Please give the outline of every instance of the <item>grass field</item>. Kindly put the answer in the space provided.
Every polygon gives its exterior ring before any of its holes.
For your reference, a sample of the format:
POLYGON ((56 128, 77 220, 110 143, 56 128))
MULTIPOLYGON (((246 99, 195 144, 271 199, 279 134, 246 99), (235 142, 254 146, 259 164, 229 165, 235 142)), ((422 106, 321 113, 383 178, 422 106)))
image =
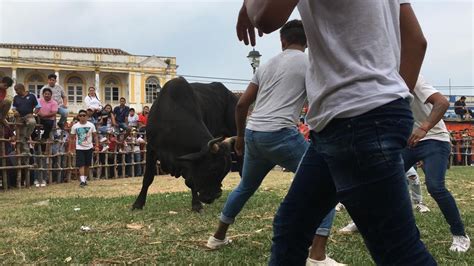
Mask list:
MULTIPOLYGON (((191 197, 182 180, 166 176, 157 177, 151 188, 147 203, 143 211, 130 212, 130 207, 139 191, 141 184, 141 178, 93 181, 84 189, 79 188, 78 183, 54 185, 43 188, 35 188, 0 192, 0 264, 45 264, 79 263, 96 264, 157 263, 221 265, 228 264, 267 264, 272 234, 271 227, 273 216, 291 181, 292 174, 273 170, 258 191, 248 203, 229 232, 234 243, 218 251, 209 251, 203 245, 216 227, 219 213, 229 192, 239 181, 238 175, 230 174, 224 181, 226 192, 218 201, 205 207, 201 215, 191 212, 191 197), (92 228, 89 232, 80 231, 81 225, 92 228)), ((474 253, 471 249, 468 253, 460 255, 448 251, 452 239, 448 227, 435 203, 427 194, 423 186, 426 204, 433 210, 423 215, 416 213, 417 222, 424 242, 441 265, 474 265, 474 253)), ((341 262, 353 265, 373 265, 359 234, 343 235, 337 233, 337 229, 345 225, 350 219, 345 211, 337 213, 328 250, 330 256, 341 262)), ((473 220, 474 216, 474 168, 456 167, 448 171, 447 185, 457 200, 468 233, 474 236, 473 220)))

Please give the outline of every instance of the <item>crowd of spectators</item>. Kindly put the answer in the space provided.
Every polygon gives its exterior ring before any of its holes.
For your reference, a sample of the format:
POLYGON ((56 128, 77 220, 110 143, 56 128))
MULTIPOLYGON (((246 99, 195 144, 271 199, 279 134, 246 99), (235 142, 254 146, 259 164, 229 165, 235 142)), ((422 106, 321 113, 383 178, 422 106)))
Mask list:
MULTIPOLYGON (((69 113, 64 90, 62 86, 56 83, 57 76, 51 73, 48 77, 48 84, 43 87, 38 96, 31 93, 20 83, 15 84, 13 88, 16 93, 13 99, 9 99, 7 91, 13 84, 13 79, 4 76, 0 82, 0 126, 3 137, 2 145, 2 166, 14 166, 29 165, 33 167, 29 177, 21 176, 21 181, 17 183, 17 170, 13 169, 0 171, 1 176, 8 174, 8 186, 20 184, 28 180, 38 187, 46 186, 52 179, 47 177, 52 174, 54 182, 65 182, 66 175, 64 169, 81 167, 86 159, 86 174, 82 170, 79 176, 82 186, 87 183, 84 177, 88 175, 89 166, 96 166, 91 168, 91 173, 97 177, 109 177, 124 176, 129 177, 142 175, 142 168, 146 138, 145 129, 149 110, 149 106, 144 106, 143 111, 138 113, 127 105, 125 97, 120 98, 120 104, 114 107, 107 103, 103 104, 96 92, 96 88, 91 86, 85 99, 83 108, 76 114, 69 113), (97 132, 97 139, 89 140, 81 132, 97 132), (91 158, 78 154, 77 149, 87 149, 89 153, 90 148, 91 158), (69 157, 76 157, 75 163, 68 164, 69 157), (104 168, 102 174, 98 173, 100 167, 104 168), (89 144, 81 146, 84 142, 89 144), (85 130, 85 124, 89 127, 85 130)), ((73 175, 77 175, 76 171, 72 171, 73 175)))
POLYGON ((450 134, 452 151, 451 154, 452 154, 450 162, 453 165, 468 166, 472 166, 472 149, 473 139, 472 135, 471 130, 467 129, 456 131, 451 131, 450 134))

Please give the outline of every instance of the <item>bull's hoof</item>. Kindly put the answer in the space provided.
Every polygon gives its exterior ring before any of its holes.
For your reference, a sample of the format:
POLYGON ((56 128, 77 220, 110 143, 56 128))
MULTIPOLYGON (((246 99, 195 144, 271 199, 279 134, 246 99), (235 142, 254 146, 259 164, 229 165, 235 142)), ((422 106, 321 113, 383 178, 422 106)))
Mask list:
POLYGON ((201 213, 201 212, 203 209, 203 207, 201 203, 197 204, 193 204, 192 207, 192 211, 199 213, 201 213))
POLYGON ((134 203, 136 204, 133 204, 131 209, 132 211, 135 210, 142 210, 143 209, 143 205, 141 205, 134 203))

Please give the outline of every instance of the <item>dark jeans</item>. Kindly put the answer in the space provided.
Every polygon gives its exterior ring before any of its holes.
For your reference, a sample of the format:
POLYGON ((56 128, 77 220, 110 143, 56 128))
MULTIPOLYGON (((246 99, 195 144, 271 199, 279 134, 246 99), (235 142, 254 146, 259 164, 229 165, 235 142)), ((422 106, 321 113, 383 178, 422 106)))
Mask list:
POLYGON ((427 187, 429 193, 437 203, 447 222, 450 226, 451 233, 454 235, 465 235, 464 226, 454 199, 450 192, 446 189, 445 182, 445 176, 450 150, 450 143, 436 140, 427 140, 419 142, 414 148, 406 148, 402 153, 405 164, 405 169, 409 168, 417 162, 423 160, 423 170, 425 174, 425 180, 427 187))
POLYGON ((464 119, 464 117, 468 111, 471 116, 473 115, 473 114, 472 110, 469 109, 465 110, 467 109, 458 108, 456 109, 455 107, 455 113, 460 116, 461 119, 464 119))
MULTIPOLYGON (((43 126, 44 132, 42 138, 43 139, 49 139, 51 137, 51 133, 54 126, 55 120, 52 120, 40 119, 40 124, 44 125, 43 126)), ((44 152, 44 149, 43 150, 44 152)))
POLYGON ((425 265, 435 265, 436 263, 421 241, 415 221, 407 188, 403 161, 401 155, 412 129, 413 120, 408 100, 400 99, 356 117, 334 120, 320 133, 311 132, 312 143, 303 158, 288 193, 278 209, 273 225, 274 232, 270 265, 304 265, 315 229, 322 220, 338 201, 343 203, 359 229, 369 251, 376 264, 425 265))

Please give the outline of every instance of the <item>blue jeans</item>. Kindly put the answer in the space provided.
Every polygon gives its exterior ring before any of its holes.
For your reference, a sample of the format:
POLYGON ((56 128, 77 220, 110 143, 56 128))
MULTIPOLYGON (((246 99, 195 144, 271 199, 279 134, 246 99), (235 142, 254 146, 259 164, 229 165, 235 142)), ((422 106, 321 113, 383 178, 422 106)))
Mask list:
POLYGON ((125 122, 117 122, 119 130, 121 127, 121 129, 126 130, 128 129, 128 124, 125 122))
MULTIPOLYGON (((141 176, 142 174, 142 166, 141 164, 137 164, 136 166, 135 164, 135 176, 141 176)), ((141 157, 141 153, 139 152, 135 152, 134 155, 134 162, 136 163, 140 163, 142 162, 141 157)))
POLYGON ((100 134, 105 135, 110 132, 113 132, 113 127, 103 126, 99 126, 97 130, 99 133, 100 134))
POLYGON ((274 232, 270 265, 305 265, 314 230, 331 209, 340 201, 344 204, 359 229, 369 251, 376 264, 436 265, 436 263, 421 241, 411 207, 407 186, 401 151, 405 147, 413 125, 413 120, 408 100, 399 99, 356 117, 332 120, 320 133, 311 132, 312 143, 304 156, 287 195, 279 207, 273 223, 274 232))
POLYGON ((59 115, 60 113, 60 118, 58 122, 58 124, 64 124, 67 120, 68 113, 68 109, 63 107, 59 107, 58 110, 59 115))
POLYGON ((420 142, 414 148, 406 148, 402 153, 405 164, 405 168, 408 169, 418 161, 423 161, 423 168, 426 178, 425 178, 427 189, 429 193, 437 203, 447 222, 450 226, 450 230, 453 235, 465 235, 465 230, 455 200, 451 194, 446 188, 445 183, 445 175, 451 148, 450 143, 436 140, 425 140, 420 142))
MULTIPOLYGON (((223 223, 232 224, 235 220, 235 218, 249 199, 259 187, 264 178, 275 165, 279 165, 293 172, 295 172, 302 157, 308 146, 308 143, 296 128, 286 128, 275 132, 259 132, 246 129, 245 138, 245 153, 242 174, 242 178, 239 184, 231 193, 228 197, 224 207, 220 218, 223 223)), ((329 235, 330 230, 334 216, 334 211, 331 211, 316 232, 316 234, 325 236, 329 235)))
MULTIPOLYGON (((418 174, 414 173, 414 175, 409 175, 409 172, 406 173, 409 190, 411 200, 413 205, 422 203, 423 201, 423 197, 421 191, 421 183, 418 174)), ((416 171, 416 167, 414 170, 416 171)))

